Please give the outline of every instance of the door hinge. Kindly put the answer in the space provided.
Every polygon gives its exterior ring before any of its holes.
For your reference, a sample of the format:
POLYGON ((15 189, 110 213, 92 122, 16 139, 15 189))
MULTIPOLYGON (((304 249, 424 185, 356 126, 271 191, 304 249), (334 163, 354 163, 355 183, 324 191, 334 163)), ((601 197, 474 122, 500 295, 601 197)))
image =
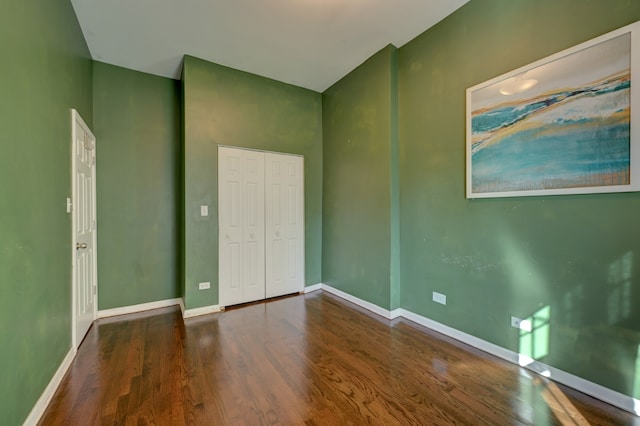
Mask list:
POLYGON ((93 293, 95 297, 97 294, 97 287, 95 284, 93 287, 93 293))

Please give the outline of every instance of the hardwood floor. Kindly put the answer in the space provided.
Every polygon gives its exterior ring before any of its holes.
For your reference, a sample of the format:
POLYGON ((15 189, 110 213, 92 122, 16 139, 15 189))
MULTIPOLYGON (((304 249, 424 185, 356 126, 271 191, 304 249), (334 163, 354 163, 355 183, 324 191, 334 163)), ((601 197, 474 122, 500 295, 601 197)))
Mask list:
POLYGON ((96 321, 82 344, 76 358, 41 421, 42 425, 147 425, 263 425, 346 425, 351 424, 418 425, 584 425, 640 425, 639 418, 550 381, 403 319, 388 321, 326 293, 314 293, 262 303, 183 321, 178 307, 96 321))

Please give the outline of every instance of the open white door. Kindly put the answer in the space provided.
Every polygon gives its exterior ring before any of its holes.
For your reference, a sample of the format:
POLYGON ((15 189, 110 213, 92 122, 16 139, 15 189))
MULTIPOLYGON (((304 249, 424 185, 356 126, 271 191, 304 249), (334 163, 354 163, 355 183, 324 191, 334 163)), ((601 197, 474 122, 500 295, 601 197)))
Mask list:
POLYGON ((96 182, 95 177, 96 149, 96 139, 76 110, 72 110, 72 282, 72 329, 73 346, 77 349, 96 317, 97 309, 97 264, 96 241, 96 182))

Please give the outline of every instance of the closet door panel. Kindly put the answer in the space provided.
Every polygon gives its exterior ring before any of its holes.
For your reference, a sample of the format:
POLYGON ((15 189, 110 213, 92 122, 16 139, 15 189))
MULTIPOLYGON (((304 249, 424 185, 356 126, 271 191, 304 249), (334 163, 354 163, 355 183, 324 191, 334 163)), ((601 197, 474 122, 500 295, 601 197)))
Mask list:
POLYGON ((267 195, 265 199, 266 237, 266 297, 271 297, 303 291, 304 285, 304 201, 303 157, 281 154, 265 153, 265 186, 267 195))
POLYGON ((244 239, 242 214, 243 210, 243 160, 241 151, 220 147, 219 152, 219 166, 218 170, 219 186, 219 305, 226 306, 243 302, 243 243, 244 239))
POLYGON ((244 295, 243 302, 247 302, 264 299, 265 295, 265 232, 264 209, 264 163, 265 153, 253 151, 244 151, 245 165, 243 184, 244 191, 243 228, 244 268, 244 295))

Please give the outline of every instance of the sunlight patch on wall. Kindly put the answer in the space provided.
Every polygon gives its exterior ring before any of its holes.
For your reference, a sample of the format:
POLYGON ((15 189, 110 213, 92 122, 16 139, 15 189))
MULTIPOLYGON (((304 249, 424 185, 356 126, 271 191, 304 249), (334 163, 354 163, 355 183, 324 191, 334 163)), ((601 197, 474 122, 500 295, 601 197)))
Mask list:
POLYGON ((519 362, 522 367, 530 364, 535 360, 539 360, 549 355, 550 328, 551 308, 548 304, 524 320, 523 323, 527 320, 528 326, 524 329, 520 328, 519 347, 519 362))

